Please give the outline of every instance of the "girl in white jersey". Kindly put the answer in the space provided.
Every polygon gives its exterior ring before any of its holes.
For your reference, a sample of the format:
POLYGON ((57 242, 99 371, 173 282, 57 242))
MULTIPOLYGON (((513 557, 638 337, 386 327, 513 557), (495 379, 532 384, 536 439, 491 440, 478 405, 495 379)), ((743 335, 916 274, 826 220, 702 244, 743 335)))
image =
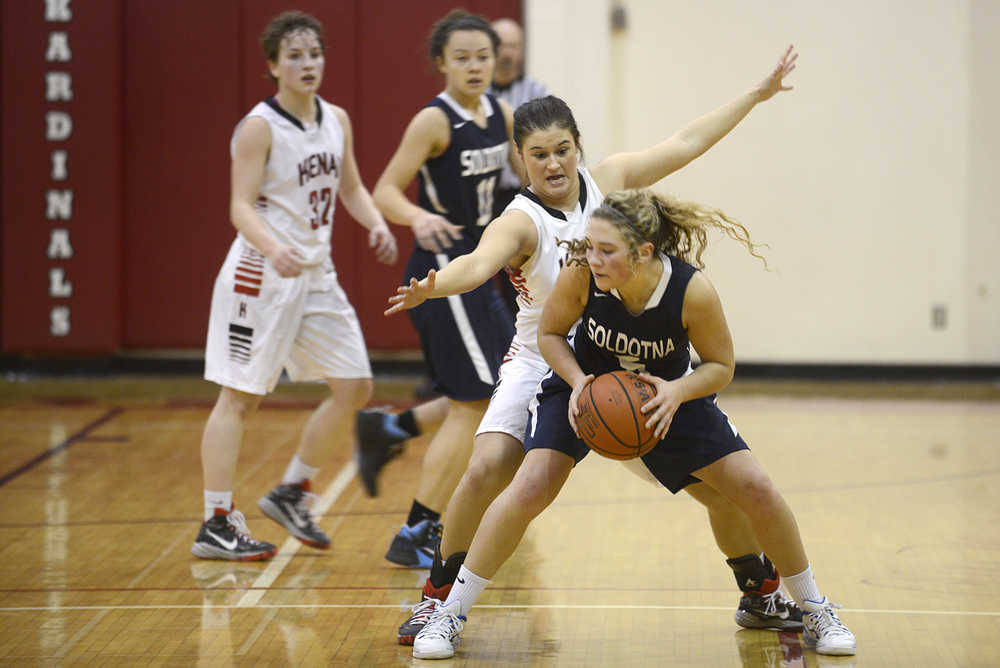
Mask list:
POLYGON ((322 26, 314 17, 298 12, 286 12, 271 20, 261 37, 270 75, 277 85, 276 95, 255 106, 238 125, 232 138, 231 221, 238 232, 214 286, 206 352, 206 378, 223 387, 202 434, 205 521, 191 550, 197 557, 236 560, 267 559, 275 554, 275 545, 253 539, 233 501, 233 483, 245 420, 286 370, 293 381, 326 380, 332 394, 311 416, 280 484, 257 502, 262 511, 307 545, 326 550, 331 542, 314 522, 309 511, 310 483, 336 443, 352 444, 356 412, 369 401, 372 390, 371 369, 357 316, 338 283, 330 254, 331 231, 337 193, 351 215, 370 231, 369 242, 379 262, 394 263, 397 255, 395 240, 360 179, 353 152, 351 128, 347 113, 317 96, 325 64, 322 26))
MULTIPOLYGON (((649 186, 702 154, 732 129, 757 104, 790 87, 783 86, 783 77, 793 70, 796 57, 790 46, 772 72, 749 92, 694 121, 663 142, 642 151, 612 155, 589 171, 579 164, 579 132, 570 110, 560 99, 551 96, 526 103, 516 110, 513 137, 531 183, 485 231, 475 251, 452 261, 447 267, 399 289, 387 314, 414 307, 428 298, 460 293, 483 282, 501 268, 506 268, 520 292, 517 330, 488 410, 477 432, 473 456, 447 507, 448 526, 442 537, 439 553, 448 559, 435 558, 423 591, 425 599, 398 631, 398 642, 409 645, 432 613, 435 600, 446 599, 486 508, 511 480, 522 459, 528 405, 537 384, 548 369, 537 348, 537 326, 544 300, 552 289, 562 260, 556 241, 583 238, 589 213, 600 204, 605 191, 649 186)), ((744 590, 736 620, 744 625, 801 628, 801 614, 777 589, 777 576, 763 554, 744 516, 721 496, 702 485, 690 485, 686 491, 707 507, 720 546, 724 548, 741 588, 751 579, 759 585, 744 590)))

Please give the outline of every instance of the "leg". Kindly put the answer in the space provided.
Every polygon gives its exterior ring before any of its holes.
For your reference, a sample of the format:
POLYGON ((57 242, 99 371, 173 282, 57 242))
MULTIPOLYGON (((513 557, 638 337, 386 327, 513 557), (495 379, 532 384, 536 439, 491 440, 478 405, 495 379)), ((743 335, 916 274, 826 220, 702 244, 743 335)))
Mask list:
POLYGON ((256 409, 263 397, 223 387, 204 428, 201 446, 204 488, 208 490, 223 490, 232 492, 234 482, 236 466, 243 436, 245 419, 256 409))
POLYGON ((350 379, 332 379, 327 380, 332 396, 324 400, 310 416, 302 433, 297 450, 285 473, 281 483, 258 501, 258 506, 269 517, 283 526, 296 538, 306 545, 328 550, 331 540, 315 523, 309 509, 314 496, 311 492, 311 481, 324 462, 328 461, 337 447, 353 447, 355 416, 360 407, 368 403, 372 390, 372 382, 370 378, 350 379))
POLYGON ((423 459, 419 486, 406 524, 394 538, 386 555, 387 560, 403 566, 425 568, 431 567, 439 539, 439 520, 441 512, 455 488, 468 462, 476 431, 488 404, 487 400, 464 402, 448 399, 447 415, 431 441, 423 459))
POLYGON ((492 578, 498 569, 513 553, 531 521, 545 509, 555 498, 568 478, 575 464, 573 458, 559 451, 544 449, 533 449, 525 457, 512 482, 488 507, 474 536, 465 561, 465 567, 482 578, 492 578))
POLYGON ((465 617, 479 595, 499 568, 513 553, 531 521, 552 502, 567 479, 575 463, 573 458, 564 453, 546 449, 534 449, 529 451, 510 485, 500 493, 486 511, 473 540, 467 557, 456 582, 443 605, 437 607, 414 639, 413 657, 418 658, 448 658, 453 656, 460 639, 465 617))
POLYGON ((803 642, 823 654, 843 655, 856 653, 856 641, 853 635, 839 619, 829 601, 821 595, 812 575, 795 519, 789 507, 757 461, 747 449, 730 454, 692 473, 731 501, 745 513, 758 540, 780 571, 790 574, 785 577, 786 588, 803 610, 803 642))
POLYGON ((377 475, 387 462, 402 451, 405 440, 435 431, 445 419, 448 413, 450 400, 445 397, 438 397, 397 414, 388 413, 378 409, 362 410, 358 412, 356 425, 358 442, 357 455, 359 474, 367 493, 373 497, 377 496, 377 475))
POLYGON ((466 470, 447 504, 448 530, 442 538, 441 553, 446 556, 461 552, 467 552, 487 508, 508 485, 514 477, 523 458, 523 446, 518 440, 508 434, 497 432, 487 432, 476 437, 474 452, 466 470))
POLYGON ((399 626, 397 637, 398 644, 411 645, 417 633, 423 628, 439 601, 447 597, 486 509, 513 478, 523 457, 523 446, 518 440, 503 432, 485 432, 476 436, 472 457, 447 506, 448 527, 433 557, 430 575, 423 587, 422 600, 413 610, 411 616, 399 626), (449 556, 445 561, 440 558, 442 554, 449 556))
POLYGON ((781 572, 789 574, 802 572, 809 566, 795 519, 790 509, 763 469, 747 449, 730 454, 692 473, 731 502, 744 514, 759 544, 781 572))
POLYGON ((784 596, 780 590, 780 579, 778 573, 760 547, 746 515, 727 499, 704 483, 694 483, 683 489, 706 508, 717 545, 727 558, 726 562, 732 569, 738 586, 742 593, 735 616, 736 623, 747 628, 770 628, 799 631, 802 627, 802 613, 795 603, 784 596))
POLYGON ((684 487, 686 492, 705 507, 708 513, 711 527, 718 547, 728 558, 734 558, 749 554, 759 554, 763 551, 757 541, 753 530, 746 515, 726 498, 704 483, 697 483, 684 487))
POLYGON ((277 550, 274 545, 253 539, 250 535, 243 514, 232 506, 232 496, 236 467, 244 429, 244 421, 257 407, 263 397, 223 387, 204 429, 201 446, 205 500, 205 520, 191 549, 192 554, 201 558, 232 560, 259 560, 271 558, 277 550))

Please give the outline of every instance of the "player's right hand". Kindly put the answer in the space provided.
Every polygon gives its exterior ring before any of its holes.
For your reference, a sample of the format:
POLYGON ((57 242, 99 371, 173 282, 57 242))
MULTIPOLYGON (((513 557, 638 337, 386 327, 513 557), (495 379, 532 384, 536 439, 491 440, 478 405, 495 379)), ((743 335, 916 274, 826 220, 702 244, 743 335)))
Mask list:
POLYGON ((443 248, 449 248, 453 245, 451 240, 458 240, 462 238, 462 227, 449 222, 445 217, 427 212, 418 215, 410 223, 418 244, 425 250, 436 253, 441 253, 443 248))
POLYGON ((287 278, 297 276, 301 273, 303 257, 299 251, 289 246, 282 244, 276 244, 268 258, 280 276, 287 278))

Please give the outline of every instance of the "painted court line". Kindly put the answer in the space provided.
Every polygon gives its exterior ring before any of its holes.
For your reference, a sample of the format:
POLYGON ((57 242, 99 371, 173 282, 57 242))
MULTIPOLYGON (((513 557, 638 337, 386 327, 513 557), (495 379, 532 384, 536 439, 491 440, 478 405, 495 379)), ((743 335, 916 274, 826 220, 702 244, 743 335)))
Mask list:
MULTIPOLYGON (((398 604, 266 604, 238 605, 213 605, 209 604, 189 605, 119 605, 97 606, 42 606, 0 607, 0 613, 13 612, 78 611, 156 610, 185 609, 195 610, 212 609, 216 610, 245 608, 264 609, 390 609, 405 610, 410 606, 398 604)), ((730 611, 732 606, 631 605, 607 605, 531 604, 519 605, 515 604, 495 605, 475 605, 477 609, 515 610, 526 609, 573 610, 655 610, 678 611, 730 611)), ((924 610, 892 609, 857 609, 844 607, 840 611, 844 613, 988 617, 1000 617, 1000 611, 924 610)))
MULTIPOLYGON (((302 542, 290 536, 282 545, 277 555, 271 560, 266 568, 251 586, 253 590, 246 593, 235 606, 239 608, 257 607, 260 600, 267 592, 267 588, 275 582, 289 562, 302 546, 302 542)), ((357 472, 356 464, 352 459, 338 474, 314 504, 311 510, 317 524, 322 520, 323 516, 351 481, 357 472)))

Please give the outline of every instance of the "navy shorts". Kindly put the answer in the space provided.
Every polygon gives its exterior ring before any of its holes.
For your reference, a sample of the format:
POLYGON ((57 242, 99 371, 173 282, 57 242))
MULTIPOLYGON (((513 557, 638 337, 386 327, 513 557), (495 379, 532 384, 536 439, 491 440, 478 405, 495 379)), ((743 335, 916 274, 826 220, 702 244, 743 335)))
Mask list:
MULTIPOLYGON (((470 292, 445 298, 430 299, 408 312, 418 334, 435 389, 442 394, 457 401, 473 401, 490 398, 498 376, 499 368, 514 336, 513 320, 493 281, 488 281, 470 292)), ((411 277, 423 279, 431 268, 439 270, 448 263, 448 256, 415 249, 407 264, 404 283, 408 283, 411 277)))
MULTIPOLYGON (((666 437, 641 459, 657 480, 675 494, 688 485, 700 481, 691 474, 733 452, 749 449, 727 417, 715 404, 715 394, 683 403, 677 410, 666 437)), ((568 405, 571 389, 557 374, 552 373, 542 381, 539 393, 529 409, 531 413, 524 443, 525 451, 537 448, 553 449, 565 453, 579 462, 590 452, 590 448, 574 434, 568 420, 568 405)))

